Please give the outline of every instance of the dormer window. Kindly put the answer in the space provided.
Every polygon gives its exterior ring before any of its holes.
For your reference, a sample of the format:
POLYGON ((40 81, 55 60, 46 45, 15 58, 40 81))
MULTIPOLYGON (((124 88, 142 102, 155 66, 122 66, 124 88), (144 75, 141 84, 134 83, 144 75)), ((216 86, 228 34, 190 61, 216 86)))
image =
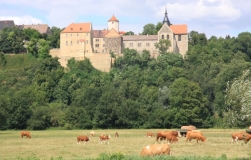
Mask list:
POLYGON ((73 30, 73 28, 70 29, 73 30))
POLYGON ((82 30, 82 28, 79 29, 82 30))

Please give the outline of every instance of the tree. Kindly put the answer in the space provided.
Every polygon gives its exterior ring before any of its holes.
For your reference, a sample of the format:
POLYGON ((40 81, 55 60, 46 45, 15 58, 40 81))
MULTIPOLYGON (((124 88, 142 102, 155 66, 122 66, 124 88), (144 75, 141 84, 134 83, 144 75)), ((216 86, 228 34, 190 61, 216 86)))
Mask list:
POLYGON ((5 66, 7 62, 3 53, 4 52, 0 52, 0 69, 5 66))
POLYGON ((51 36, 50 34, 47 38, 48 41, 50 41, 50 47, 53 48, 59 48, 60 46, 60 35, 61 29, 57 27, 53 26, 51 29, 51 36))
POLYGON ((155 43, 156 50, 157 49, 158 49, 160 54, 162 54, 166 53, 168 49, 171 45, 170 41, 167 39, 160 39, 158 43, 155 43))
POLYGON ((50 57, 49 53, 50 47, 50 42, 43 39, 39 39, 37 45, 38 43, 38 58, 43 59, 50 57))
POLYGON ((227 84, 225 100, 225 105, 226 103, 225 110, 228 111, 224 113, 225 121, 226 125, 230 127, 245 127, 250 125, 251 121, 251 78, 250 80, 251 74, 249 69, 242 72, 244 73, 238 78, 234 79, 233 83, 228 82, 227 84))
POLYGON ((143 27, 143 30, 142 35, 153 35, 157 34, 155 25, 150 23, 148 24, 143 27))
POLYGON ((130 31, 128 32, 127 32, 123 35, 134 35, 134 32, 130 31))
MULTIPOLYGON (((177 78, 170 87, 170 88, 171 93, 169 97, 171 109, 177 109, 177 110, 181 115, 186 117, 180 117, 180 118, 186 119, 186 124, 193 124, 197 126, 203 126, 203 122, 204 123, 206 118, 210 115, 209 111, 206 106, 207 102, 206 98, 204 96, 200 87, 197 83, 190 81, 184 78, 177 78)), ((179 124, 185 125, 183 120, 179 124)), ((178 123, 178 121, 175 122, 178 123)))
POLYGON ((158 32, 161 28, 163 25, 163 23, 159 22, 158 22, 156 26, 156 33, 158 33, 158 32))

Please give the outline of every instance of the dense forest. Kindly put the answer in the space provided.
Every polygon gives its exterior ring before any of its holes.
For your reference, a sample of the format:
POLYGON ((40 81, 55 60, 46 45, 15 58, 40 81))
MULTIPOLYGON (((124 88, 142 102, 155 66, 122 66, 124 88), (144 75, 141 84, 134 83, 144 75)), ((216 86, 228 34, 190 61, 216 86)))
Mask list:
POLYGON ((233 127, 243 128, 251 125, 251 74, 249 69, 251 65, 251 32, 242 32, 236 37, 227 36, 218 38, 214 36, 207 38, 205 34, 194 31, 189 32, 189 48, 185 58, 178 54, 165 52, 156 58, 151 58, 149 51, 143 51, 140 55, 136 50, 124 49, 122 57, 115 57, 115 61, 109 73, 105 73, 93 68, 89 60, 77 61, 70 59, 67 68, 61 67, 57 58, 52 58, 49 54, 49 49, 59 47, 59 40, 60 28, 52 27, 52 35, 41 35, 35 30, 30 29, 20 30, 16 28, 6 28, 0 31, 0 129, 29 129, 38 130, 56 127, 64 129, 119 128, 178 128, 183 125, 194 125, 199 128, 214 128, 233 127))

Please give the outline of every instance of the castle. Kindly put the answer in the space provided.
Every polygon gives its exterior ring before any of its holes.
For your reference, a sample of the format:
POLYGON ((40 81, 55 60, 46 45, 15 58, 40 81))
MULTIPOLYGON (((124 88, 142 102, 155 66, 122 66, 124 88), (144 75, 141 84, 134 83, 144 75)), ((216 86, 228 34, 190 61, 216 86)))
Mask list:
POLYGON ((60 49, 54 49, 50 50, 50 54, 54 57, 58 57, 60 62, 62 66, 67 66, 68 59, 74 58, 77 60, 83 60, 88 57, 92 64, 95 68, 105 72, 109 72, 112 62, 110 54, 111 50, 115 55, 123 55, 123 48, 135 49, 140 53, 144 50, 148 50, 152 56, 158 55, 158 51, 156 50, 155 45, 161 39, 170 39, 171 45, 167 51, 181 54, 183 57, 188 49, 188 36, 187 25, 175 25, 171 24, 168 18, 167 14, 167 10, 165 10, 165 14, 162 26, 157 35, 123 35, 123 33, 119 31, 119 20, 113 15, 108 21, 108 29, 100 30, 93 30, 91 22, 83 23, 73 23, 67 26, 60 34, 60 49))

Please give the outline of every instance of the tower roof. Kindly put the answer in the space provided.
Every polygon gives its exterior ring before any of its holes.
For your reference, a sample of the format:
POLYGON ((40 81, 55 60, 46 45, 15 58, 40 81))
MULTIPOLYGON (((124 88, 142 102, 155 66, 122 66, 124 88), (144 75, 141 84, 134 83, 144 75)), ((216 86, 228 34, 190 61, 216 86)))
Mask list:
POLYGON ((113 15, 108 22, 113 21, 119 22, 115 16, 113 15))
POLYGON ((168 26, 172 25, 171 24, 169 20, 167 14, 167 10, 165 6, 165 16, 163 20, 163 24, 166 23, 167 23, 168 26))

